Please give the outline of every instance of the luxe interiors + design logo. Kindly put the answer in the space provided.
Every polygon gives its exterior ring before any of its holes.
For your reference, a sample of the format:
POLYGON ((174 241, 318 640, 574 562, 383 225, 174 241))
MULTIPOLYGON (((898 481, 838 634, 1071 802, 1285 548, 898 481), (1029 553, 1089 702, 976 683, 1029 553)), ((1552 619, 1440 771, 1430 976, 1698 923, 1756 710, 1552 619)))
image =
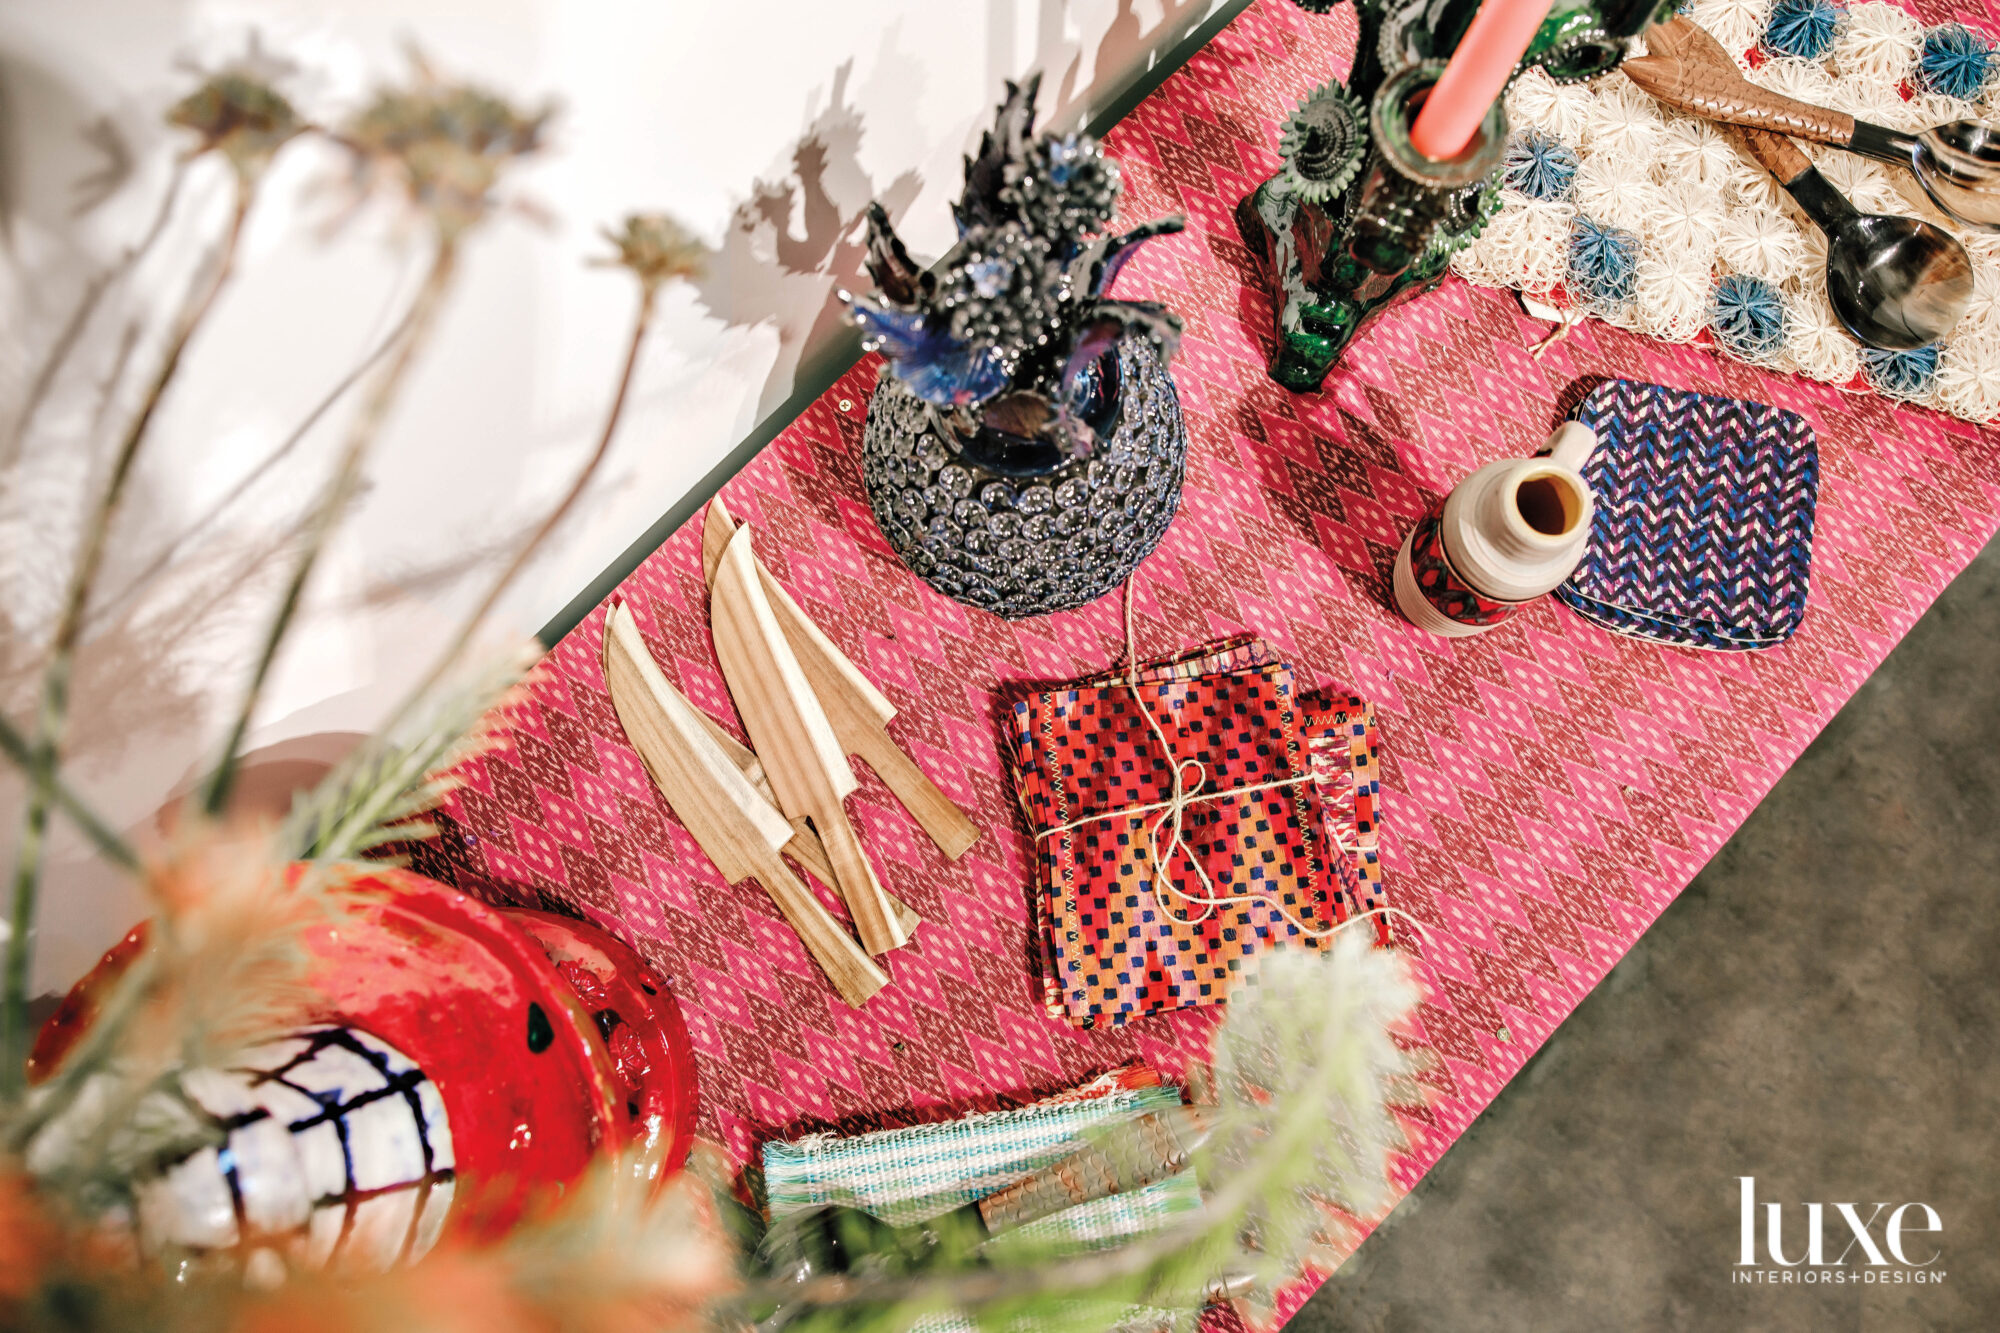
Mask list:
POLYGON ((1800 1251, 1795 1256, 1786 1249, 1787 1206, 1773 1201, 1762 1203, 1764 1227, 1760 1230, 1755 1178, 1739 1177, 1741 1205, 1740 1257, 1732 1272, 1732 1283, 1870 1284, 1942 1283, 1947 1273, 1936 1265, 1942 1252, 1933 1239, 1944 1232, 1938 1212, 1925 1202, 1875 1203, 1864 1218, 1859 1203, 1803 1203, 1791 1244, 1800 1251))

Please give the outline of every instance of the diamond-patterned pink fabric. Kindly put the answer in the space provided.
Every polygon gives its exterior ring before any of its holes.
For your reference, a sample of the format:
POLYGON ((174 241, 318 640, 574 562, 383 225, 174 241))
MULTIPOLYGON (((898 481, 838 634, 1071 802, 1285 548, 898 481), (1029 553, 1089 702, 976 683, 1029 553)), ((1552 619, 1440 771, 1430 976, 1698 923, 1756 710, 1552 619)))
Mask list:
MULTIPOLYGON (((1147 656, 1253 630, 1298 667, 1301 690, 1337 686, 1375 702, 1382 737, 1382 851, 1390 900, 1432 928, 1421 958, 1421 1039, 1441 1056, 1427 1105, 1400 1108, 1412 1146, 1394 1167, 1399 1189, 1415 1183, 1704 863, 1996 527, 2000 433, 1586 323, 1537 363, 1526 348, 1545 332, 1507 294, 1452 281, 1373 326, 1315 395, 1292 396, 1264 376, 1270 301, 1230 220, 1233 203, 1274 169, 1280 122, 1304 91, 1347 67, 1352 11, 1316 19, 1282 0, 1260 0, 1108 136, 1126 171, 1128 217, 1186 211, 1189 232, 1151 245, 1121 277, 1121 294, 1163 300, 1185 315, 1188 337, 1174 371, 1193 439, 1185 504, 1162 546, 1137 575, 1138 645, 1147 656), (1819 435, 1822 485, 1809 607, 1798 635, 1769 650, 1721 655, 1612 636, 1548 599, 1482 637, 1448 643, 1416 631, 1391 610, 1390 566, 1400 538, 1447 488, 1486 461, 1529 453, 1592 385, 1615 376, 1766 401, 1803 414, 1819 435)), ((857 469, 861 423, 878 365, 871 357, 812 406, 723 490, 774 574, 901 709, 891 731, 987 833, 959 864, 947 863, 865 767, 850 809, 885 882, 929 923, 888 961, 894 984, 859 1012, 842 1005, 754 882, 727 887, 655 794, 608 701, 599 664, 602 607, 558 645, 509 719, 512 747, 473 764, 418 868, 501 901, 566 906, 626 939, 672 977, 699 1057, 702 1133, 746 1163, 762 1141, 822 1128, 850 1132, 1023 1103, 1135 1059, 1174 1077, 1204 1050, 1215 1009, 1159 1014, 1119 1028, 1078 1032, 1042 1012, 1028 897, 1032 854, 1000 758, 1001 699, 1009 683, 1071 680, 1110 668, 1123 652, 1119 600, 1013 625, 936 596, 897 564, 870 518, 857 469)), ((709 642, 696 522, 678 532, 619 589, 668 676, 740 736, 709 642)), ((1317 1283, 1308 1277, 1278 1302, 1288 1316, 1317 1283)))

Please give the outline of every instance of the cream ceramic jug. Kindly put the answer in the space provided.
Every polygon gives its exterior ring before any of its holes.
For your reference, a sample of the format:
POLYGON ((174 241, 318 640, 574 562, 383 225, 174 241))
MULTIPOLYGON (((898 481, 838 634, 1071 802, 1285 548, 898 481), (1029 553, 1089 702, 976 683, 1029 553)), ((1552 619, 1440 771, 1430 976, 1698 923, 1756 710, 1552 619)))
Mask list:
POLYGON ((1567 580, 1582 558, 1593 514, 1592 492, 1579 471, 1598 443, 1592 431, 1580 423, 1567 421, 1533 456, 1491 463, 1462 482, 1410 534, 1396 558, 1393 587, 1398 609, 1419 628, 1448 637, 1468 637, 1494 625, 1567 580))

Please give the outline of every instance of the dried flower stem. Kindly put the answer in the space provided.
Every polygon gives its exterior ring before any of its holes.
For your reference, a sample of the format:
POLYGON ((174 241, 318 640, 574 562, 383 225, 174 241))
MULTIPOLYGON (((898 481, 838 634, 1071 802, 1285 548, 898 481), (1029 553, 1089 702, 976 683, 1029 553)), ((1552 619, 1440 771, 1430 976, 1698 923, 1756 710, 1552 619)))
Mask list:
POLYGON ((438 657, 429 672, 398 706, 379 730, 388 735, 449 674, 491 611, 548 537, 562 524, 593 479, 608 452, 624 409, 656 304, 657 283, 642 283, 640 304, 635 317, 620 377, 594 450, 574 478, 567 491, 490 586, 479 604, 466 616, 446 649, 438 657))
POLYGON ((254 191, 250 183, 238 177, 231 218, 211 279, 178 323, 159 368, 116 453, 103 493, 87 521, 52 641, 29 764, 29 787, 15 869, 4 977, 4 1001, 0 1001, 0 1093, 18 1092, 23 1084, 27 1034, 27 1003, 36 902, 62 742, 68 718, 70 675, 90 593, 103 558, 107 540, 152 420, 193 336, 230 277, 254 191))
MULTIPOLYGON (((92 842, 105 857, 121 869, 135 872, 141 863, 130 845, 83 801, 58 775, 53 784, 53 799, 57 808, 63 811, 92 842)), ((30 770, 32 752, 28 740, 4 716, 0 716, 0 751, 25 772, 30 770)))
POLYGON ((318 507, 307 523, 304 543, 276 613, 265 634, 252 677, 226 737, 217 762, 200 789, 196 805, 212 818, 223 810, 236 773, 240 749, 281 644, 295 616, 317 560, 358 485, 367 456, 400 392, 422 346, 426 343, 456 271, 456 243, 441 237, 433 261, 404 321, 405 332, 395 354, 362 407, 318 507))
POLYGON ((87 626, 115 613, 156 579, 191 540, 197 538, 278 464, 288 457, 325 415, 392 350, 406 338, 422 306, 413 301, 397 324, 315 404, 288 436, 195 521, 165 545, 143 571, 115 595, 105 599, 87 616, 87 626))
POLYGON ((31 423, 52 388, 58 374, 88 326, 103 296, 148 253, 165 229, 175 207, 186 175, 189 158, 177 159, 168 186, 151 225, 141 239, 126 250, 116 263, 91 280, 35 377, 9 431, 4 448, 0 448, 0 467, 11 466, 18 458, 31 423))
POLYGON ((20 1114, 5 1125, 5 1147, 15 1155, 24 1151, 40 1131, 61 1115, 107 1058, 147 997, 160 968, 157 944, 150 944, 131 961, 92 1021, 48 1081, 39 1087, 37 1096, 22 1103, 20 1114))

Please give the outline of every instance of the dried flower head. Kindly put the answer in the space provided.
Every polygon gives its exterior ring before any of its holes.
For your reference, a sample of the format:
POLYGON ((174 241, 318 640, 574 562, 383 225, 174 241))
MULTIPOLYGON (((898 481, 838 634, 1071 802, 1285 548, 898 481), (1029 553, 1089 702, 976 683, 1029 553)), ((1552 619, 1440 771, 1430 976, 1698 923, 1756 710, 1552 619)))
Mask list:
POLYGON ((1558 201, 1566 199, 1571 191, 1579 164, 1578 156, 1574 150, 1546 131, 1533 127, 1510 135, 1503 157, 1503 182, 1509 188, 1535 201, 1558 201))
POLYGON ((198 87, 168 110, 167 123, 193 132, 201 139, 196 153, 220 152, 245 181, 257 179, 283 145, 310 128, 278 86, 296 67, 266 52, 253 34, 246 52, 220 69, 206 75, 198 87))
POLYGON ((1509 122, 1542 129, 1574 148, 1582 141, 1592 105, 1590 91, 1578 84, 1556 84, 1541 66, 1532 66, 1516 79, 1506 96, 1509 122))
POLYGON ((543 146, 545 130, 555 111, 552 103, 527 112, 472 84, 444 82, 414 50, 411 56, 416 78, 410 87, 384 89, 342 129, 341 138, 356 155, 361 172, 398 188, 413 206, 431 218, 442 236, 450 240, 487 217, 496 204, 495 189, 507 169, 543 146))
POLYGON ((1641 230, 1650 248, 1665 258, 1698 259, 1705 264, 1714 255, 1723 212, 1715 193, 1691 182, 1678 181, 1660 187, 1655 205, 1641 230))
POLYGON ((1920 399, 1930 392, 1939 370, 1942 343, 1931 343, 1914 349, 1894 350, 1863 348, 1860 353, 1862 374, 1877 391, 1888 397, 1906 400, 1920 399))
POLYGON ((1568 243, 1576 209, 1567 203, 1533 201, 1518 195, 1508 198, 1506 205, 1479 238, 1514 283, 1526 292, 1543 293, 1552 291, 1563 282, 1568 267, 1568 243))
POLYGON ((2000 343, 1990 335, 1968 336, 1954 336, 1944 351, 1936 378, 1936 398, 1940 405, 1956 414, 1977 421, 1988 421, 2000 410, 2000 343))
POLYGON ((1968 100, 1978 97, 1990 83, 1995 66, 1995 47, 1991 38, 1962 24, 1950 23, 1926 31, 1914 78, 1915 83, 1925 91, 1949 97, 1968 100))
POLYGON ((1798 228, 1784 215, 1775 211, 1746 208, 1725 212, 1717 232, 1717 256, 1733 272, 1747 274, 1773 282, 1781 282, 1799 268, 1806 254, 1798 228))
POLYGON ((1719 279, 1710 297, 1709 323, 1713 338, 1725 350, 1743 361, 1770 365, 1784 349, 1789 333, 1786 304, 1775 284, 1746 273, 1733 273, 1719 279))
POLYGON ((294 871, 273 854, 269 828, 204 825, 182 836, 165 859, 151 868, 144 882, 157 908, 151 942, 161 963, 150 1006, 133 1032, 132 1041, 163 1052, 177 1039, 181 1058, 189 1065, 218 1065, 243 1046, 272 1039, 305 1020, 314 998, 304 982, 308 959, 304 939, 313 928, 332 920, 351 872, 329 865, 294 871))
POLYGON ((1595 156, 1616 158, 1633 164, 1642 174, 1655 156, 1666 127, 1658 104, 1622 74, 1609 75, 1590 108, 1584 125, 1582 146, 1595 156))
POLYGON ((625 219, 622 230, 604 229, 603 235, 617 248, 617 256, 598 261, 601 265, 624 267, 636 275, 644 288, 650 291, 675 278, 699 276, 704 270, 707 256, 706 248, 673 218, 663 214, 632 214, 625 219))
POLYGON ((1772 6, 1770 0, 1693 0, 1686 8, 1689 17, 1714 36, 1731 56, 1740 58, 1746 51, 1757 44, 1766 27, 1772 6))
POLYGON ((1739 159, 1733 144, 1709 123, 1691 118, 1681 118, 1668 123, 1661 147, 1660 161, 1655 168, 1655 178, 1663 183, 1669 179, 1685 179, 1718 191, 1724 188, 1735 172, 1739 159))
POLYGON ((1908 75, 1917 59, 1923 38, 1923 29, 1918 20, 1898 5, 1871 0, 1851 6, 1846 26, 1839 31, 1828 55, 1830 72, 1848 78, 1886 85, 1894 84, 1908 75))
POLYGON ((1784 363, 1810 378, 1825 383, 1846 384, 1859 372, 1859 348, 1834 317, 1824 291, 1803 289, 1791 294, 1788 304, 1790 334, 1784 355, 1784 363))
POLYGON ((1816 60, 1823 59, 1832 46, 1845 13, 1844 7, 1833 0, 1778 0, 1771 9, 1761 42, 1764 49, 1774 55, 1816 60))
POLYGON ((1637 301, 1639 326, 1649 335, 1667 342, 1691 342, 1706 325, 1710 281, 1709 260, 1703 256, 1678 255, 1666 258, 1643 252, 1635 270, 1635 294, 1637 301))
POLYGON ((1601 311, 1621 306, 1632 300, 1642 240, 1635 232, 1602 224, 1580 215, 1573 221, 1568 244, 1566 281, 1574 294, 1593 310, 1601 311))

